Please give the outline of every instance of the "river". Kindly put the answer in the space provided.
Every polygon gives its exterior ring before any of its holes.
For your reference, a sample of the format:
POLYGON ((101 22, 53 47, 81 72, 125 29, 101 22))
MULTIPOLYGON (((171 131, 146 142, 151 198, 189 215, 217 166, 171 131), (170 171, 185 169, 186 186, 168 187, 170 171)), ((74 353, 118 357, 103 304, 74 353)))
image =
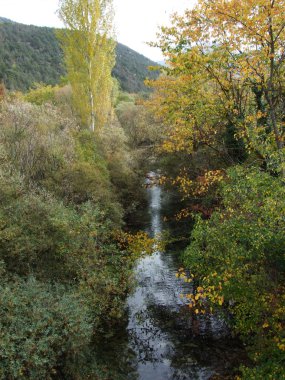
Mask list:
MULTIPOLYGON (((119 379, 154 380, 192 380, 197 379, 206 380, 216 378, 232 378, 233 368, 239 365, 243 351, 241 344, 231 337, 229 329, 223 319, 217 315, 213 316, 195 315, 191 314, 186 304, 186 299, 180 296, 193 291, 191 284, 175 277, 180 265, 177 255, 170 251, 163 252, 157 251, 151 255, 139 259, 135 269, 136 285, 134 292, 127 298, 127 314, 128 318, 125 330, 112 342, 108 341, 108 359, 117 369, 120 374, 119 379)), ((159 186, 155 185, 147 188, 149 222, 145 224, 145 229, 151 236, 160 235, 167 226, 162 217, 163 207, 167 207, 164 201, 162 190, 159 186)))

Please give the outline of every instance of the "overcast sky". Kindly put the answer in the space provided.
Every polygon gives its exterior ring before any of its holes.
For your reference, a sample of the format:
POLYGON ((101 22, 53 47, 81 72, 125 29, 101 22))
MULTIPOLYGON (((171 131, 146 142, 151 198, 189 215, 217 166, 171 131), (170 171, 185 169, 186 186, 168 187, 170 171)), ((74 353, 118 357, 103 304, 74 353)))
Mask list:
MULTIPOLYGON (((167 25, 169 19, 169 15, 174 12, 182 13, 185 9, 193 6, 196 0, 114 0, 115 10, 115 22, 118 41, 124 44, 146 56, 156 61, 162 60, 162 56, 159 50, 146 45, 146 41, 154 41, 156 37, 156 33, 159 25, 167 25)), ((58 7, 58 0, 0 0, 0 16, 8 18, 14 21, 41 26, 61 27, 62 26, 55 13, 58 7)))

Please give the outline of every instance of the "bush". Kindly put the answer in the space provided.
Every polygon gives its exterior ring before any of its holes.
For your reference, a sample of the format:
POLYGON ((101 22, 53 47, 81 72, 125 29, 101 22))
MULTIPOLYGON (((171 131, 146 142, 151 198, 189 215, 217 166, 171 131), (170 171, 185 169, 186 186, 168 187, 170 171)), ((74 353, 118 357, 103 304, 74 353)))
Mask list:
POLYGON ((76 295, 60 286, 44 284, 37 281, 32 276, 25 281, 19 279, 0 286, 0 379, 50 379, 56 375, 60 368, 75 360, 76 356, 80 355, 82 348, 89 344, 92 334, 92 321, 88 309, 76 295))
POLYGON ((47 86, 31 91, 26 97, 33 103, 26 103, 16 99, 4 100, 0 104, 0 277, 0 379, 56 379, 61 378, 83 380, 90 378, 97 380, 114 378, 91 353, 102 335, 115 323, 122 322, 125 309, 125 299, 131 284, 131 272, 133 257, 119 245, 115 236, 122 223, 122 209, 115 189, 124 184, 124 178, 129 178, 131 173, 124 134, 117 124, 101 137, 87 130, 80 129, 71 117, 71 110, 68 106, 68 91, 47 86), (52 94, 59 107, 47 102, 52 94))
POLYGON ((55 94, 58 87, 53 87, 49 85, 37 84, 36 84, 34 89, 30 89, 28 93, 25 96, 25 100, 29 102, 37 105, 41 105, 48 102, 53 103, 55 103, 55 94))
POLYGON ((59 110, 49 104, 42 106, 26 103, 17 100, 9 103, 3 102, 0 117, 1 128, 0 132, 1 145, 3 145, 14 172, 18 171, 25 179, 26 182, 31 182, 39 184, 46 178, 63 166, 68 165, 72 162, 74 154, 74 143, 72 135, 72 131, 77 128, 75 122, 61 114, 59 110))
MULTIPOLYGON (((222 209, 215 211, 209 221, 198 220, 192 234, 192 242, 185 252, 184 259, 187 266, 199 279, 199 300, 196 304, 197 309, 207 307, 207 302, 231 315, 230 321, 236 331, 246 342, 250 344, 252 357, 255 362, 263 364, 270 362, 273 368, 282 368, 281 364, 284 360, 285 341, 284 330, 285 295, 284 280, 285 259, 284 255, 285 235, 285 224, 284 215, 285 211, 284 186, 281 179, 272 177, 268 174, 257 169, 244 169, 239 166, 228 170, 228 179, 223 185, 220 193, 222 200, 222 209)), ((284 369, 281 375, 285 377, 284 369)))
POLYGON ((0 272, 3 276, 0 299, 1 310, 0 315, 0 362, 1 375, 3 379, 12 378, 49 379, 57 376, 57 371, 65 371, 70 379, 82 379, 88 378, 101 379, 105 378, 93 357, 90 370, 81 363, 90 362, 89 341, 103 331, 102 325, 108 330, 109 326, 122 318, 124 310, 124 300, 129 289, 132 261, 127 253, 119 250, 113 235, 114 225, 103 211, 89 201, 77 207, 71 204, 68 206, 43 190, 27 188, 19 175, 10 175, 11 167, 2 153, 0 176, 0 272))

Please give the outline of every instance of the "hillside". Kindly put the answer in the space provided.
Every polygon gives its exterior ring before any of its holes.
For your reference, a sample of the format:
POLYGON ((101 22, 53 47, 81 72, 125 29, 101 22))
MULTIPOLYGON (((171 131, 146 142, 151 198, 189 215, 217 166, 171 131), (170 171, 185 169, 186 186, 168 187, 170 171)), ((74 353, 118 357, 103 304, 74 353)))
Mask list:
MULTIPOLYGON (((54 28, 33 26, 13 22, 4 18, 0 17, 0 81, 2 80, 7 88, 13 90, 26 90, 32 86, 34 82, 41 82, 53 85, 59 82, 61 77, 65 74, 63 63, 63 55, 58 41, 56 37, 54 28)), ((117 78, 123 90, 129 92, 141 92, 147 90, 144 84, 145 77, 152 77, 156 75, 154 72, 149 72, 148 66, 158 65, 147 58, 124 45, 118 43, 116 50, 117 61, 112 74, 117 78)))

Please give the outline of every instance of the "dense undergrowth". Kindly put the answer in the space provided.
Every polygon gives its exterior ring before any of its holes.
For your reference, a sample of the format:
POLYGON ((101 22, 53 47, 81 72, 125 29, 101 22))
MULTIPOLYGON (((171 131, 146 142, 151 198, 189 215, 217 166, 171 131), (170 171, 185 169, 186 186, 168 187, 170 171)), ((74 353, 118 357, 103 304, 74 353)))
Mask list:
POLYGON ((124 322, 124 302, 132 283, 133 254, 118 242, 118 231, 123 227, 123 215, 137 207, 140 194, 141 173, 136 170, 137 161, 131 158, 124 131, 114 115, 108 129, 97 135, 79 126, 70 101, 70 88, 43 87, 26 95, 6 93, 0 104, 0 162, 0 274, 1 278, 0 315, 0 379, 88 379, 103 379, 108 377, 108 369, 97 365, 96 358, 90 357, 91 347, 115 325, 124 322))
POLYGON ((213 213, 209 220, 198 219, 192 234, 192 241, 184 254, 185 265, 191 269, 191 273, 199 274, 198 286, 191 307, 200 312, 210 312, 209 307, 222 311, 235 332, 246 344, 249 348, 249 356, 256 367, 252 370, 243 368, 242 372, 245 379, 280 379, 284 378, 284 331, 283 327, 285 306, 284 287, 284 279, 285 261, 284 257, 285 231, 284 215, 285 211, 284 194, 284 185, 281 180, 253 168, 235 167, 227 171, 227 178, 219 190, 222 201, 221 207, 213 213))

